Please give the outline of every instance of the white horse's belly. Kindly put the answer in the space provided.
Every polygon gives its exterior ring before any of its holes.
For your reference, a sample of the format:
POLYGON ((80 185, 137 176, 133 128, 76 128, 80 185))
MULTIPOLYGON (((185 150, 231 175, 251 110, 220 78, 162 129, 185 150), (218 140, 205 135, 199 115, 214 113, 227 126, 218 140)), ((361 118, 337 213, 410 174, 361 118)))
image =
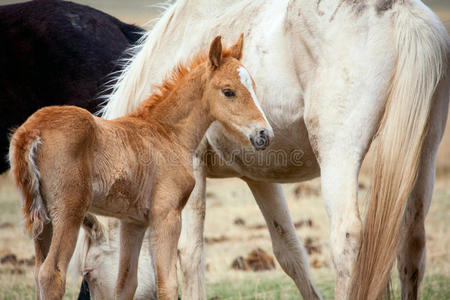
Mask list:
POLYGON ((266 150, 260 151, 255 151, 250 145, 244 147, 229 133, 219 123, 214 123, 208 131, 207 137, 210 148, 204 159, 207 164, 207 173, 209 177, 244 177, 260 181, 281 182, 295 182, 310 179, 319 176, 320 170, 318 163, 309 142, 307 130, 302 119, 290 124, 284 124, 283 128, 273 123, 275 137, 273 142, 266 150))

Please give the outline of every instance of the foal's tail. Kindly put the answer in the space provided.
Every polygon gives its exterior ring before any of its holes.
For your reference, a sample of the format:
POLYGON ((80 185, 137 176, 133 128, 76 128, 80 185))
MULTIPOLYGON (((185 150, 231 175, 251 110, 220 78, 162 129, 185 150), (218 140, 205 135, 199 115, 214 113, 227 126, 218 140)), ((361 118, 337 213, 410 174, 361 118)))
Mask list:
POLYGON ((21 193, 23 201, 23 210, 25 221, 25 229, 33 238, 37 238, 43 230, 44 223, 49 221, 46 208, 40 192, 40 173, 37 167, 35 160, 36 153, 41 143, 41 139, 39 134, 39 130, 29 130, 24 126, 20 126, 12 137, 9 152, 9 158, 11 166, 11 171, 15 182, 21 193))
POLYGON ((445 29, 438 19, 429 10, 410 8, 405 6, 400 9, 395 22, 395 40, 397 52, 396 64, 392 79, 385 110, 378 133, 378 144, 376 149, 375 176, 371 192, 371 197, 362 235, 362 243, 352 276, 352 282, 349 299, 378 299, 386 287, 398 245, 401 238, 400 231, 407 201, 416 179, 422 145, 428 128, 428 121, 434 93, 438 84, 447 71, 447 60, 449 53, 449 40, 445 29))

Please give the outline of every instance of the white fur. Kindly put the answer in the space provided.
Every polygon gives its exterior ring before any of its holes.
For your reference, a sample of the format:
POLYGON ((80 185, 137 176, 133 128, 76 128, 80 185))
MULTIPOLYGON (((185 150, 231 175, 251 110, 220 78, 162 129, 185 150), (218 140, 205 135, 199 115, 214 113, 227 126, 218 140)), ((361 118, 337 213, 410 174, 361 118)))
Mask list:
POLYGON ((244 85, 251 95, 252 99, 259 110, 263 116, 265 121, 270 125, 270 124, 263 110, 260 105, 257 97, 253 87, 253 83, 249 73, 248 72, 245 68, 241 66, 237 70, 239 74, 241 83, 244 85))
MULTIPOLYGON (((396 19, 405 11, 409 18, 422 18, 426 27, 443 27, 437 17, 416 0, 398 1, 385 11, 378 13, 375 8, 379 0, 369 0, 365 2, 334 0, 301 1, 289 0, 233 0, 229 1, 179 0, 167 10, 153 30, 147 34, 140 49, 122 74, 104 111, 104 118, 119 117, 134 110, 152 91, 152 86, 159 84, 176 63, 207 47, 215 35, 222 34, 225 44, 231 44, 244 31, 243 64, 253 76, 260 107, 271 121, 276 137, 270 149, 287 153, 299 150, 303 153, 301 165, 290 164, 281 167, 275 160, 264 166, 243 164, 242 157, 225 166, 216 167, 207 166, 207 175, 243 177, 257 181, 264 181, 275 190, 277 182, 299 181, 322 175, 322 186, 325 205, 330 218, 332 255, 337 270, 336 283, 336 298, 344 300, 358 245, 360 220, 357 204, 357 181, 360 165, 379 125, 398 53, 395 45, 396 19)), ((218 157, 226 158, 243 147, 220 124, 214 123, 206 134, 207 142, 218 157)), ((204 205, 188 206, 193 212, 182 214, 197 219, 188 221, 193 227, 182 226, 184 236, 196 236, 193 240, 200 241, 204 205)), ((191 298, 204 299, 203 275, 196 274, 187 268, 186 281, 197 290, 187 293, 191 298)), ((191 265, 199 266, 202 248, 193 243, 184 258, 194 260, 191 265)), ((299 242, 280 239, 278 249, 300 253, 302 248, 299 242)), ((298 268, 294 274, 295 280, 313 286, 307 269, 298 268)), ((283 264, 299 266, 308 263, 300 256, 285 254, 283 264)), ((195 192, 189 202, 202 203, 205 196, 195 192)), ((272 193, 264 196, 269 203, 281 195, 272 193)), ((448 42, 448 35, 441 29, 440 38, 448 42)), ((263 159, 269 154, 265 152, 254 154, 263 159)), ((254 193, 264 188, 255 184, 254 193)), ((277 224, 285 223, 274 214, 277 224)), ((302 294, 306 298, 317 298, 311 294, 302 294)), ((283 210, 284 206, 274 206, 274 210, 283 210)))
MULTIPOLYGON (((69 271, 78 278, 83 275, 87 270, 91 270, 91 278, 88 282, 89 286, 91 299, 113 299, 118 271, 118 267, 120 248, 120 236, 118 223, 115 219, 103 217, 97 217, 102 227, 95 229, 100 232, 88 234, 84 228, 80 229, 80 234, 78 238, 76 247, 69 266, 69 271)), ((138 287, 135 294, 134 299, 138 300, 151 299, 156 299, 156 284, 154 268, 152 261, 150 247, 150 234, 147 233, 143 243, 138 265, 138 287)))
POLYGON ((37 236, 41 233, 43 228, 42 226, 50 220, 48 216, 46 208, 40 192, 40 173, 35 161, 36 156, 36 152, 39 146, 42 142, 41 138, 37 137, 31 144, 28 153, 28 158, 27 158, 29 170, 31 177, 30 188, 31 188, 33 200, 30 209, 32 214, 32 218, 35 220, 32 231, 33 238, 37 238, 37 236))

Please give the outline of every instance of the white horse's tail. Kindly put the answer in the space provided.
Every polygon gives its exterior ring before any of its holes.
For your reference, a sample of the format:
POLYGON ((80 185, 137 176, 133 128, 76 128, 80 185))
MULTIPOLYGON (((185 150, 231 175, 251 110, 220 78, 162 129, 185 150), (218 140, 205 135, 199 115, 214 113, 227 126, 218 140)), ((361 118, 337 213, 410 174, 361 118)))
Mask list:
POLYGON ((422 145, 427 131, 432 99, 438 84, 447 71, 447 61, 449 54, 449 39, 446 30, 434 14, 426 8, 401 6, 395 21, 395 40, 397 52, 396 64, 392 79, 385 110, 378 133, 378 144, 376 145, 375 174, 371 192, 371 197, 362 235, 362 243, 352 276, 353 276, 349 299, 378 299, 386 287, 394 259, 396 250, 400 240, 400 231, 407 201, 416 179, 422 145))

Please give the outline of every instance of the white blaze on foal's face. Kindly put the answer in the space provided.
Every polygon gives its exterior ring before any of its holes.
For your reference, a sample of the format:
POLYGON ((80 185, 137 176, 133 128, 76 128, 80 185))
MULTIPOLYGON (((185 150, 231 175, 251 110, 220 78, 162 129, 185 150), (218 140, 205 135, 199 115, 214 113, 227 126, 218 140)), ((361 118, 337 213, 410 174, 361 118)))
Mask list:
POLYGON ((256 150, 261 150, 266 148, 270 143, 273 137, 273 130, 270 125, 261 106, 260 105, 257 97, 253 87, 253 81, 248 71, 241 65, 237 70, 239 74, 240 81, 244 87, 249 91, 250 97, 258 110, 261 114, 264 120, 265 124, 260 124, 252 122, 249 123, 246 129, 249 131, 248 135, 252 145, 253 145, 256 150))
POLYGON ((269 122, 268 121, 265 114, 260 105, 253 87, 253 82, 248 71, 242 66, 240 66, 237 70, 239 74, 241 83, 245 86, 251 95, 252 98, 256 106, 259 110, 263 116, 270 130, 272 129, 269 122))

